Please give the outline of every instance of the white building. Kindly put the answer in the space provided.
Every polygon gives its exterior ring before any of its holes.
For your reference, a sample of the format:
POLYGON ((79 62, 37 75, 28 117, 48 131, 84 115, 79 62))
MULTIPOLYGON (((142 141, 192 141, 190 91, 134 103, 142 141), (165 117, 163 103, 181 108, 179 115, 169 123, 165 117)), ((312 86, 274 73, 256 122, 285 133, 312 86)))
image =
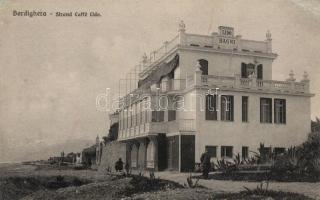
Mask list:
POLYGON ((230 27, 219 26, 219 32, 208 35, 199 35, 186 33, 184 23, 180 22, 178 35, 157 50, 151 53, 150 57, 144 56, 142 64, 143 69, 140 73, 139 87, 122 98, 124 107, 119 111, 119 128, 118 141, 128 143, 128 151, 127 162, 134 168, 144 168, 157 170, 170 169, 181 171, 193 170, 196 163, 200 163, 200 155, 207 149, 212 156, 212 160, 224 158, 230 158, 239 153, 243 158, 247 158, 253 150, 257 152, 261 142, 272 151, 281 152, 285 148, 302 143, 310 131, 310 97, 314 96, 309 92, 309 82, 307 73, 301 75, 302 79, 298 82, 291 71, 287 80, 283 81, 272 80, 272 63, 277 56, 272 50, 272 40, 269 30, 264 41, 256 41, 243 39, 241 35, 234 35, 234 29, 230 27))

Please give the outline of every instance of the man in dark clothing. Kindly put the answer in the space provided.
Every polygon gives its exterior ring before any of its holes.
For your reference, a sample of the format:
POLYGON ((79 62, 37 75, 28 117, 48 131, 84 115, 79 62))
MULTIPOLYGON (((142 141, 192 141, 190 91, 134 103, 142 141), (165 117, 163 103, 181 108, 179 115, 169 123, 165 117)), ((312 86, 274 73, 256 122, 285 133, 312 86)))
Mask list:
POLYGON ((211 167, 210 159, 211 157, 206 149, 205 153, 202 154, 200 159, 201 163, 201 167, 202 173, 204 178, 207 179, 210 171, 211 167))
POLYGON ((125 168, 127 174, 128 176, 130 172, 130 168, 129 163, 126 163, 125 168))
POLYGON ((119 159, 115 164, 115 168, 117 172, 124 170, 123 169, 123 162, 121 158, 119 158, 119 159))

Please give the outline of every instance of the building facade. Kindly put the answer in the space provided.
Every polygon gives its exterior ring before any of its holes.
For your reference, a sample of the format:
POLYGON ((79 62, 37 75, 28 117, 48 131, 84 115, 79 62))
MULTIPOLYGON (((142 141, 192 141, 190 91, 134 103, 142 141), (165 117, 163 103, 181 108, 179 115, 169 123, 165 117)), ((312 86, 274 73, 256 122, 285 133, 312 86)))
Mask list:
POLYGON ((199 35, 186 33, 185 25, 182 21, 179 25, 178 35, 148 56, 144 55, 142 61, 137 88, 124 96, 119 100, 121 105, 117 115, 119 123, 118 141, 127 144, 129 154, 126 161, 133 168, 140 169, 190 171, 199 163, 201 154, 206 150, 211 154, 213 162, 222 158, 229 159, 238 154, 244 159, 250 157, 253 152, 257 152, 261 142, 272 151, 282 152, 285 148, 302 143, 310 131, 310 98, 314 95, 309 92, 309 80, 306 71, 300 81, 296 80, 292 71, 285 81, 272 80, 272 64, 277 56, 272 50, 271 32, 267 32, 265 41, 256 41, 243 39, 241 35, 235 35, 232 27, 219 26, 218 31, 208 35, 199 35))

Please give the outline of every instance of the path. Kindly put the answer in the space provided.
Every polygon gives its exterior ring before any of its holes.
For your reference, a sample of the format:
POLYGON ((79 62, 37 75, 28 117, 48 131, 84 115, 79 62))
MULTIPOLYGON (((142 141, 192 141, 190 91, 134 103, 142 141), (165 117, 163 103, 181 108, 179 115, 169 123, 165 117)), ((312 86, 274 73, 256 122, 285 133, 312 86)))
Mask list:
MULTIPOLYGON (((269 189, 289 192, 300 193, 315 199, 320 199, 320 182, 315 183, 301 182, 269 182, 269 189)), ((252 189, 257 187, 257 185, 261 183, 259 182, 235 181, 214 180, 208 180, 200 179, 199 184, 218 192, 239 192, 244 190, 244 187, 250 188, 252 189)), ((187 173, 181 173, 175 172, 166 171, 162 172, 155 172, 155 176, 160 178, 177 182, 181 184, 186 184, 187 177, 191 174, 187 173)), ((198 173, 193 173, 192 176, 197 175, 201 175, 198 173)), ((146 172, 145 176, 149 176, 146 172)))

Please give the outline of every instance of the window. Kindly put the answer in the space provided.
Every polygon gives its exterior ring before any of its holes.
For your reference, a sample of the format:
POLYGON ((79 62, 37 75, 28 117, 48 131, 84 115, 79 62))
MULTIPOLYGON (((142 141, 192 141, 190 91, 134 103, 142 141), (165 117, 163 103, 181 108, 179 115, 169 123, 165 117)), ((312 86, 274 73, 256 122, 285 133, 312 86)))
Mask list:
POLYGON ((260 101, 260 122, 263 123, 272 123, 272 99, 270 98, 261 98, 260 101))
POLYGON ((284 99, 274 99, 274 123, 281 124, 285 124, 286 122, 286 100, 284 99))
POLYGON ((233 147, 231 146, 221 146, 221 157, 224 158, 224 157, 231 158, 233 157, 233 147))
POLYGON ((128 126, 129 128, 132 127, 132 115, 131 106, 128 111, 128 118, 129 122, 127 123, 129 123, 128 126))
POLYGON ((255 65, 250 63, 249 64, 241 63, 241 78, 249 78, 249 76, 255 74, 255 65))
POLYGON ((164 120, 164 111, 152 111, 152 122, 163 122, 164 120))
POLYGON ((176 111, 174 110, 168 110, 168 121, 172 121, 176 120, 176 111))
POLYGON ((144 123, 149 123, 149 119, 151 118, 148 118, 149 112, 151 111, 145 110, 144 111, 144 123))
POLYGON ((206 102, 205 107, 206 105, 205 119, 208 120, 217 120, 217 111, 216 106, 217 108, 216 103, 216 95, 207 95, 206 98, 206 102))
POLYGON ((257 79, 263 79, 263 65, 261 64, 260 63, 257 67, 257 79))
POLYGON ((203 59, 199 59, 201 60, 198 60, 201 67, 200 68, 201 72, 202 70, 202 75, 208 75, 208 61, 203 59))
POLYGON ((216 158, 217 156, 217 147, 215 146, 205 146, 205 150, 208 151, 208 155, 209 154, 211 158, 216 158))
POLYGON ((256 66, 256 65, 251 63, 247 64, 245 63, 241 63, 241 78, 248 78, 252 75, 255 74, 257 75, 257 79, 263 79, 263 66, 264 65, 260 64, 256 66))
POLYGON ((272 151, 271 147, 261 147, 257 150, 259 150, 261 158, 261 163, 264 163, 270 161, 270 160, 272 157, 272 151))
POLYGON ((137 126, 137 104, 134 104, 133 107, 133 120, 134 118, 133 122, 133 126, 137 126))
POLYGON ((140 125, 140 112, 141 114, 140 107, 140 102, 138 102, 136 106, 136 124, 137 126, 140 125))
POLYGON ((244 160, 248 158, 249 156, 249 147, 245 146, 243 146, 242 149, 242 159, 244 160))
POLYGON ((221 121, 232 121, 234 120, 233 111, 234 103, 233 99, 234 100, 233 96, 222 95, 221 98, 221 121))
POLYGON ((246 96, 242 96, 242 122, 248 122, 248 97, 246 96))

